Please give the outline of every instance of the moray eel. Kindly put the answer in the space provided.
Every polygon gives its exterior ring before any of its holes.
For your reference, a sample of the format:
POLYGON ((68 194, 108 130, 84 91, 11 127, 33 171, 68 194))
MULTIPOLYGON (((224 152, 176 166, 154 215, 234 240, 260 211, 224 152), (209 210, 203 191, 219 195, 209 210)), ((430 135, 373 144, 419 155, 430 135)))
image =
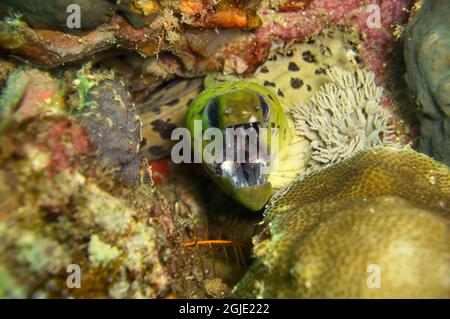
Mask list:
POLYGON ((298 139, 291 128, 290 122, 285 114, 279 101, 273 93, 259 84, 243 81, 234 81, 227 83, 218 83, 207 88, 192 102, 187 115, 187 126, 193 139, 194 151, 202 155, 210 141, 203 139, 202 143, 194 143, 196 120, 202 130, 203 137, 209 128, 217 128, 223 133, 222 137, 224 146, 223 161, 201 161, 205 170, 220 187, 233 198, 251 210, 258 211, 266 204, 273 192, 273 187, 277 188, 283 184, 277 177, 284 172, 293 172, 300 169, 295 160, 292 153, 298 139), (226 132, 228 128, 232 128, 235 135, 240 136, 240 129, 247 129, 246 134, 250 136, 255 132, 254 138, 248 137, 246 143, 239 143, 237 138, 233 148, 234 137, 226 132), (259 143, 253 150, 259 152, 252 152, 251 147, 252 143, 259 143), (241 152, 246 154, 238 162, 237 157, 241 152), (260 133, 262 128, 267 130, 265 134, 260 133), (274 162, 278 163, 277 167, 271 166, 274 162), (278 145, 278 150, 271 146, 278 145), (263 171, 269 169, 268 175, 263 171))
MULTIPOLYGON (((303 170, 305 142, 295 133, 290 107, 286 107, 286 103, 282 103, 274 92, 260 84, 233 78, 224 82, 213 75, 204 79, 179 79, 171 82, 138 106, 143 125, 142 129, 143 143, 141 150, 149 160, 157 160, 168 155, 175 142, 171 140, 171 131, 177 127, 187 127, 194 138, 195 119, 201 122, 202 136, 208 128, 216 128, 221 130, 225 136, 226 128, 253 128, 257 133, 262 128, 267 129, 267 136, 257 135, 261 138, 257 148, 262 148, 258 155, 269 155, 271 148, 271 134, 273 129, 274 134, 273 149, 279 148, 279 152, 270 159, 262 157, 245 163, 234 163, 225 160, 222 164, 202 162, 204 169, 222 189, 238 202, 254 212, 260 210, 274 193, 292 180, 303 170), (264 174, 263 168, 271 170, 269 174, 264 174)), ((201 154, 210 141, 204 141, 196 151, 201 154)))
MULTIPOLYGON (((194 136, 194 120, 200 120, 202 124, 202 133, 213 126, 223 131, 228 127, 276 128, 279 133, 278 140, 279 154, 270 161, 260 157, 258 166, 245 163, 238 165, 226 162, 221 165, 209 163, 203 163, 205 170, 222 189, 238 202, 253 211, 258 211, 266 204, 270 197, 292 181, 299 175, 306 171, 310 155, 310 142, 295 133, 295 126, 291 112, 300 103, 306 103, 329 79, 325 72, 330 66, 337 65, 346 70, 354 70, 360 59, 356 47, 360 38, 353 30, 342 27, 334 27, 320 31, 314 38, 273 53, 252 77, 225 76, 221 74, 209 74, 204 81, 197 79, 176 80, 159 89, 157 93, 151 95, 139 107, 143 125, 142 133, 144 140, 142 151, 151 161, 169 155, 174 142, 170 140, 173 128, 187 126, 194 136), (271 165, 270 174, 261 174, 261 167, 271 165)), ((260 147, 268 149, 270 140, 265 140, 260 147)), ((202 152, 207 143, 203 143, 197 152, 202 152)))
MULTIPOLYGON (((270 164, 263 158, 258 159, 261 164, 255 165, 245 163, 237 164, 226 161, 219 165, 215 163, 203 163, 205 170, 222 189, 237 201, 253 211, 261 210, 272 195, 276 193, 307 170, 311 155, 310 142, 303 136, 297 134, 292 115, 292 111, 301 103, 306 103, 326 83, 331 81, 325 70, 337 65, 344 70, 354 70, 358 67, 358 52, 356 48, 360 37, 352 30, 342 27, 331 27, 321 31, 312 38, 273 53, 253 76, 245 78, 233 75, 213 74, 208 75, 205 80, 205 89, 190 105, 187 118, 187 126, 193 135, 193 120, 201 120, 203 131, 211 127, 216 127, 223 131, 228 127, 238 127, 275 128, 278 132, 278 156, 272 156, 270 164), (261 174, 260 165, 271 165, 268 175, 261 174)), ((269 141, 263 141, 261 147, 268 149, 269 141)), ((201 152, 208 142, 201 144, 201 152)))

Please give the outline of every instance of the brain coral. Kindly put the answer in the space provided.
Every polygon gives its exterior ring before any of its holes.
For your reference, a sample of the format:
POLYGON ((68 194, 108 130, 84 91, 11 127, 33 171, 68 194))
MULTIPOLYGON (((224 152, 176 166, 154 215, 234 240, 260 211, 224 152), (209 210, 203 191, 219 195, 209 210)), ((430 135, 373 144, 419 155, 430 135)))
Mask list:
POLYGON ((450 165, 450 56, 449 52, 450 46, 450 32, 448 20, 450 13, 450 7, 446 0, 436 0, 434 1, 424 1, 419 12, 407 26, 405 34, 405 60, 407 68, 406 80, 415 97, 420 115, 420 135, 419 150, 433 157, 438 160, 450 165))
POLYGON ((377 297, 385 298, 400 297, 449 297, 449 246, 450 234, 449 227, 450 171, 446 166, 416 152, 383 147, 378 147, 371 150, 360 152, 356 156, 294 181, 288 188, 273 199, 266 211, 266 229, 256 239, 255 252, 257 259, 234 291, 235 295, 242 297, 377 297), (373 269, 379 272, 380 286, 372 287, 373 269))
POLYGON ((393 128, 389 125, 390 113, 379 105, 384 90, 375 84, 375 73, 359 69, 352 73, 338 67, 334 67, 327 71, 331 82, 323 85, 320 90, 311 99, 308 105, 298 105, 292 113, 295 120, 295 127, 298 134, 305 137, 310 141, 311 153, 310 165, 314 167, 321 164, 327 164, 348 158, 362 150, 389 142, 393 137, 393 128))

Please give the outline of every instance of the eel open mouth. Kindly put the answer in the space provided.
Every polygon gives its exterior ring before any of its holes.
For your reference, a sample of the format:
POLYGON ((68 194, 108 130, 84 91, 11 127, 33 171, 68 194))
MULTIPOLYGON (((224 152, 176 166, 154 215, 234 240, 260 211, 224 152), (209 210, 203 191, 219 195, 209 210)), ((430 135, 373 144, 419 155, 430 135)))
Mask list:
POLYGON ((211 163, 206 165, 208 171, 226 193, 238 202, 252 211, 260 211, 268 201, 272 195, 272 189, 271 184, 268 180, 268 173, 270 158, 267 154, 266 150, 267 148, 266 141, 261 141, 260 134, 261 125, 257 122, 240 125, 235 125, 227 127, 234 133, 232 139, 225 133, 223 161, 211 163))
POLYGON ((238 188, 242 188, 262 185, 267 183, 267 169, 269 165, 269 157, 267 154, 265 145, 261 145, 259 138, 259 134, 261 126, 259 122, 254 122, 245 124, 230 126, 234 133, 232 137, 226 136, 225 140, 224 161, 221 163, 214 163, 214 169, 216 174, 222 178, 226 178, 238 188))
POLYGON ((261 168, 267 166, 265 162, 257 163, 237 163, 230 161, 225 161, 216 167, 220 170, 222 176, 227 176, 234 182, 237 187, 247 187, 261 185, 267 182, 267 175, 261 173, 261 168))

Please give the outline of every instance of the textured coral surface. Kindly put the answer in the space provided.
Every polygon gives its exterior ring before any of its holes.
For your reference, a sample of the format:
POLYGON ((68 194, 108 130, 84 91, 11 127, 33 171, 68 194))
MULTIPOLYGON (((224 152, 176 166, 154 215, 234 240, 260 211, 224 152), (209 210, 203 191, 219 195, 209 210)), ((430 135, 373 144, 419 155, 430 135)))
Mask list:
POLYGON ((448 167, 410 150, 398 150, 387 148, 375 148, 313 174, 299 179, 274 198, 265 212, 267 229, 261 233, 254 249, 257 258, 235 290, 236 295, 242 297, 351 297, 355 298, 366 297, 435 297, 448 298, 450 291, 447 279, 450 271, 448 261, 449 252, 448 243, 450 238, 449 225, 450 172, 448 167), (380 268, 381 284, 380 289, 372 289, 368 282, 370 265, 380 268))
MULTIPOLYGON (((200 267, 182 247, 184 232, 192 225, 190 213, 177 211, 166 201, 149 180, 149 169, 134 169, 133 187, 125 187, 116 172, 132 161, 139 147, 140 126, 135 127, 137 116, 124 111, 128 96, 120 93, 123 88, 111 81, 85 74, 76 79, 85 81, 84 75, 90 79, 86 84, 89 89, 80 95, 66 96, 70 91, 60 91, 61 83, 47 73, 34 70, 23 70, 12 73, 1 96, 2 128, 0 138, 0 297, 120 297, 147 298, 164 297, 170 294, 204 296, 201 289, 195 288, 202 278, 200 267), (80 289, 73 289, 66 283, 72 266, 78 266, 81 272, 80 289), (80 98, 86 98, 84 110, 71 110, 64 100, 73 100, 80 107, 80 98), (97 133, 104 129, 102 121, 111 124, 103 139, 97 133), (123 143, 108 144, 108 138, 114 136, 123 143), (113 99, 107 94, 118 93, 113 99), (187 277, 177 277, 181 271, 187 277), (109 87, 106 94, 100 90, 109 87), (123 131, 128 126, 135 129, 123 131)), ((140 165, 147 166, 144 160, 140 165)))
POLYGON ((407 68, 406 79, 413 96, 413 103, 416 103, 420 118, 420 151, 425 153, 450 166, 450 35, 448 20, 450 13, 450 7, 447 1, 438 0, 436 1, 424 1, 419 13, 410 21, 405 32, 405 60, 407 68))
POLYGON ((273 43, 290 41, 303 38, 321 29, 330 23, 342 25, 352 24, 365 38, 361 46, 363 58, 376 73, 378 81, 384 80, 389 73, 385 59, 392 51, 394 25, 405 23, 412 2, 408 0, 372 1, 347 0, 343 1, 325 0, 306 1, 293 10, 284 10, 282 6, 271 6, 269 1, 261 1, 257 8, 258 1, 248 1, 239 8, 247 18, 256 12, 261 17, 262 26, 254 31, 241 31, 230 27, 245 29, 248 25, 227 25, 227 21, 236 21, 236 7, 230 9, 225 5, 214 6, 212 2, 205 7, 202 1, 163 2, 157 17, 141 29, 137 29, 118 14, 108 23, 100 26, 95 30, 79 35, 66 35, 58 31, 40 30, 32 30, 24 26, 2 22, 2 29, 8 32, 0 38, 2 46, 39 64, 50 65, 59 65, 64 62, 77 61, 94 53, 119 47, 137 51, 147 56, 151 56, 157 53, 168 55, 167 59, 157 63, 161 65, 173 64, 168 74, 203 75, 207 71, 222 69, 224 63, 238 59, 242 61, 235 69, 238 73, 251 73, 266 58, 273 43), (370 4, 377 4, 380 8, 381 23, 379 27, 371 27, 367 22, 371 11, 367 9, 370 4), (216 19, 193 19, 200 13, 201 18, 209 6, 213 6, 209 11, 224 15, 216 19), (12 43, 8 35, 14 32, 21 36, 22 41, 16 40, 12 43), (209 28, 220 28, 215 31, 198 29, 205 26, 209 28))

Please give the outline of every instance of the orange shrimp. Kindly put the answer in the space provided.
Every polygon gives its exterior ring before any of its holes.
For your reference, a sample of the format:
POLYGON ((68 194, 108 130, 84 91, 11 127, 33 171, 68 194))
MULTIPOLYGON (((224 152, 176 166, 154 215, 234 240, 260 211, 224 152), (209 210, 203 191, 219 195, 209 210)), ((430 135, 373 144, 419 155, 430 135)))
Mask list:
MULTIPOLYGON (((214 254, 215 252, 214 247, 222 247, 227 263, 229 263, 229 259, 227 247, 233 247, 234 254, 237 262, 239 266, 246 267, 245 258, 242 251, 243 244, 231 240, 217 239, 208 239, 208 227, 206 227, 206 239, 200 241, 197 236, 197 224, 194 229, 194 241, 183 242, 183 247, 188 248, 195 248, 200 249, 201 247, 205 247, 209 250, 214 254)), ((215 274, 215 264, 213 260, 213 271, 215 274)))

